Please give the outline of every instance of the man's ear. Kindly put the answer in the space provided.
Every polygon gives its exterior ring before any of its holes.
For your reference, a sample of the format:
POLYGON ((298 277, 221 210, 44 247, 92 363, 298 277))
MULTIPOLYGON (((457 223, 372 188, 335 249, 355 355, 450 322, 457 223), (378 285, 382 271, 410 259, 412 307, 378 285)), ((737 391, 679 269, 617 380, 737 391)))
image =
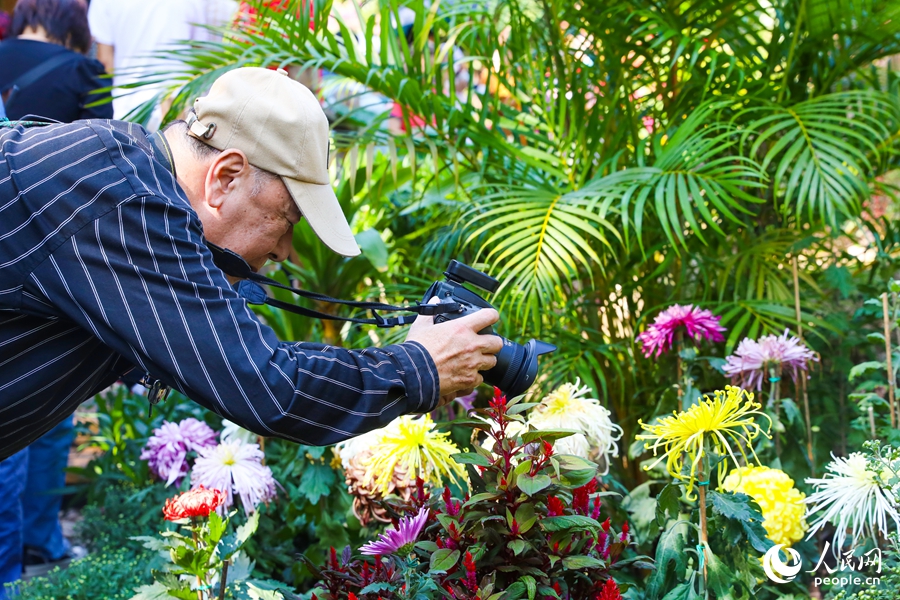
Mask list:
POLYGON ((252 170, 246 156, 241 150, 230 148, 218 153, 211 162, 205 181, 206 193, 206 202, 211 208, 220 209, 228 196, 243 184, 247 177, 252 176, 252 170))

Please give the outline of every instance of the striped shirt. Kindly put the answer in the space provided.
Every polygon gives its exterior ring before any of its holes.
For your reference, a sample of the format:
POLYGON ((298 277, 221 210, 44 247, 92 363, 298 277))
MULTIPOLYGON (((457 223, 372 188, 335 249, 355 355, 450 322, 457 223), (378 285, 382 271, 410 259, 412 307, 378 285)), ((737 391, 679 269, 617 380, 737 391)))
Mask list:
POLYGON ((282 342, 249 308, 212 261, 199 220, 171 173, 156 159, 143 128, 116 121, 81 121, 47 127, 0 129, 0 460, 26 446, 74 411, 78 405, 136 366, 215 412, 259 434, 280 437, 311 445, 328 445, 381 426, 403 413, 431 411, 440 399, 437 369, 424 347, 414 342, 355 351, 318 344, 282 342))

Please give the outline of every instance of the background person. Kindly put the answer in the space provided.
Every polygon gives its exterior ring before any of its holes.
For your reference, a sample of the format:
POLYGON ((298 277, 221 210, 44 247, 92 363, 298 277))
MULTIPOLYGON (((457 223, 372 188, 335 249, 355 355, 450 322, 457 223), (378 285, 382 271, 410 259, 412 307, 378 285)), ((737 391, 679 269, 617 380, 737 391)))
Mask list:
MULTIPOLYGON (((118 87, 146 80, 156 71, 168 69, 179 63, 169 63, 152 55, 177 42, 187 40, 210 40, 220 36, 203 27, 224 25, 230 21, 238 6, 236 0, 155 0, 151 2, 144 0, 91 0, 88 15, 91 31, 97 44, 97 57, 113 76, 113 85, 118 87)), ((167 82, 163 81, 154 85, 142 86, 134 90, 115 90, 113 103, 115 119, 124 119, 140 105, 152 99, 166 88, 167 82)), ((156 129, 161 121, 162 111, 157 107, 150 122, 150 129, 156 129)))
POLYGON ((8 38, 0 44, 0 92, 3 96, 6 115, 11 121, 30 115, 58 122, 69 122, 80 119, 113 117, 112 105, 107 102, 96 106, 89 106, 110 96, 95 91, 109 85, 102 63, 85 56, 91 45, 91 33, 88 26, 86 5, 83 0, 19 0, 14 10, 8 38))

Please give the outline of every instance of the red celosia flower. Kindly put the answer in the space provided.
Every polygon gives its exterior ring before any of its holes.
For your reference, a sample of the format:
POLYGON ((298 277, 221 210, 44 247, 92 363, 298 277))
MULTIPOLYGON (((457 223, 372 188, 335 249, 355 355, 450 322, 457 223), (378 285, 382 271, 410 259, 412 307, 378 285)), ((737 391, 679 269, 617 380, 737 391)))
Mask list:
POLYGON ((186 518, 197 517, 208 517, 210 513, 226 501, 226 493, 216 489, 209 489, 199 486, 198 488, 188 491, 166 501, 163 511, 165 520, 174 521, 186 518))
POLYGON ((629 527, 627 520, 623 525, 620 538, 620 541, 625 542, 626 542, 628 537, 629 527))
POLYGON ((601 592, 597 597, 597 600, 621 600, 622 598, 620 591, 614 580, 610 578, 606 582, 601 592))
POLYGON ((572 506, 576 513, 587 516, 590 510, 590 495, 597 491, 598 482, 596 478, 594 478, 585 485, 573 490, 573 497, 572 506))
POLYGON ((349 592, 348 596, 348 600, 358 600, 356 595, 354 593, 350 592, 349 592))
POLYGON ((562 501, 558 498, 554 496, 550 496, 548 499, 548 516, 551 517, 556 516, 560 516, 564 514, 564 505, 562 501))
POLYGON ((467 550, 464 560, 464 565, 466 573, 466 586, 469 591, 474 594, 478 588, 477 584, 476 567, 471 553, 467 550))
POLYGON ((610 526, 611 526, 611 522, 610 518, 607 518, 602 524, 602 526, 605 532, 609 532, 610 526))

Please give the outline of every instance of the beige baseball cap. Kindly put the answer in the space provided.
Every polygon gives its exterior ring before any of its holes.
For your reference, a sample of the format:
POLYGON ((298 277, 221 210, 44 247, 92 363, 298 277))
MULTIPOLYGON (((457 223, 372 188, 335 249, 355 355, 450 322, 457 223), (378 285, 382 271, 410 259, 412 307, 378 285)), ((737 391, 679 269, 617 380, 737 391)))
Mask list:
POLYGON ((329 128, 327 119, 317 99, 305 85, 291 79, 284 69, 273 70, 251 67, 230 70, 217 79, 206 96, 196 99, 188 125, 190 133, 205 143, 219 150, 235 148, 244 152, 252 165, 280 176, 303 215, 321 241, 334 251, 345 256, 359 256, 360 251, 330 183, 328 170, 329 128))

